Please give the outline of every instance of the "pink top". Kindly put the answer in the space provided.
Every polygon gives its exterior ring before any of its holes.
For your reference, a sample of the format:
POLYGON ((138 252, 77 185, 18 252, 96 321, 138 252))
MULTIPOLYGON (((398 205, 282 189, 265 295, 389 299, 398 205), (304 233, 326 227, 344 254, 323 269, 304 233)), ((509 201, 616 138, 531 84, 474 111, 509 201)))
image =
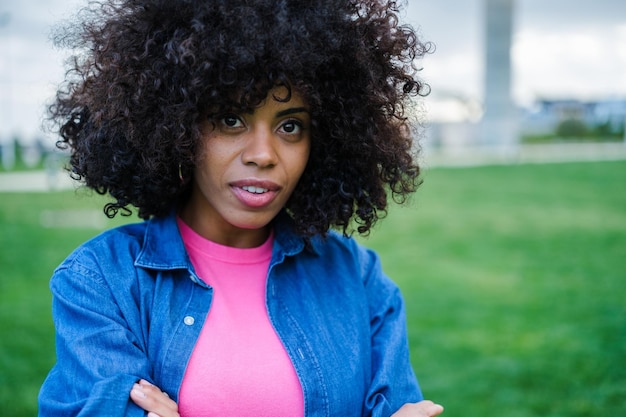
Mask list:
POLYGON ((296 417, 304 415, 304 401, 300 383, 290 359, 286 352, 269 319, 266 306, 266 287, 267 273, 272 252, 273 234, 262 246, 246 249, 223 246, 202 238, 178 218, 178 223, 184 243, 196 272, 214 291, 212 304, 187 367, 180 390, 178 407, 181 417, 235 416, 274 417, 296 417))

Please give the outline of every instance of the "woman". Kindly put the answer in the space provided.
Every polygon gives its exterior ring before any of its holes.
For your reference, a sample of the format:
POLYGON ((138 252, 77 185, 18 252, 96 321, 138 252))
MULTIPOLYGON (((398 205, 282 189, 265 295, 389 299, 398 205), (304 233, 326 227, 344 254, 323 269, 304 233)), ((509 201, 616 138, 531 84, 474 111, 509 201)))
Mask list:
POLYGON ((379 0, 211 0, 112 0, 85 11, 80 29, 67 31, 61 39, 79 49, 64 89, 59 91, 50 116, 60 125, 61 147, 71 149, 71 174, 93 189, 114 199, 104 207, 107 215, 130 214, 132 206, 145 221, 108 231, 81 246, 59 266, 52 277, 53 315, 57 331, 57 363, 40 389, 40 416, 207 416, 436 416, 443 410, 439 405, 424 401, 410 364, 402 298, 397 287, 382 273, 378 257, 348 237, 354 230, 365 235, 387 208, 388 195, 400 201, 417 187, 419 170, 413 159, 409 124, 403 107, 409 97, 423 93, 425 86, 417 80, 412 61, 427 52, 410 27, 398 25, 396 3, 379 0))

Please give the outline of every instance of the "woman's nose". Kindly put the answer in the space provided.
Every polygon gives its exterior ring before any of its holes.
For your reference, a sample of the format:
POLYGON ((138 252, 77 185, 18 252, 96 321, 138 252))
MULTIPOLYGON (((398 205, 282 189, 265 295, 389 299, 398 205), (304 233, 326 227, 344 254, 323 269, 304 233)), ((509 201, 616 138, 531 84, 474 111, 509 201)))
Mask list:
POLYGON ((271 130, 267 128, 256 128, 249 132, 249 136, 245 142, 245 146, 242 152, 242 162, 247 165, 252 164, 262 168, 269 167, 276 165, 278 160, 278 156, 275 148, 276 144, 276 139, 273 135, 271 130))

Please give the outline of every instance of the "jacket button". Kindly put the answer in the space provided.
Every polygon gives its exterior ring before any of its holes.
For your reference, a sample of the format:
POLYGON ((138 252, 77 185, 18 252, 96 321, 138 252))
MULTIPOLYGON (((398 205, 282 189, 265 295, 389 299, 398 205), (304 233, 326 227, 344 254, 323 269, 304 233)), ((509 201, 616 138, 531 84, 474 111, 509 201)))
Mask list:
POLYGON ((185 324, 189 326, 193 325, 195 321, 194 317, 190 316, 186 316, 183 321, 184 321, 185 324))

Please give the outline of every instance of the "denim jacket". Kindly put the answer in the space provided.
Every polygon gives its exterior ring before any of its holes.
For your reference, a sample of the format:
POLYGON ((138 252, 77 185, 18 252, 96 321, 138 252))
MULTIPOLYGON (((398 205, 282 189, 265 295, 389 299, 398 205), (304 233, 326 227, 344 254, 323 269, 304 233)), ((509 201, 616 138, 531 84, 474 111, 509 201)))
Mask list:
MULTIPOLYGON (((110 230, 82 245, 56 269, 50 283, 53 296, 53 316, 56 328, 57 362, 44 382, 39 395, 39 416, 143 416, 144 412, 129 399, 129 391, 140 377, 151 381, 176 401, 188 361, 211 305, 212 289, 197 276, 186 252, 173 215, 110 230)), ((270 319, 291 359, 302 386, 306 417, 391 416, 403 403, 421 401, 422 395, 410 363, 404 306, 399 290, 383 273, 377 256, 354 241, 334 233, 307 241, 292 232, 286 215, 275 222, 275 240, 268 274, 266 303, 270 319)))

